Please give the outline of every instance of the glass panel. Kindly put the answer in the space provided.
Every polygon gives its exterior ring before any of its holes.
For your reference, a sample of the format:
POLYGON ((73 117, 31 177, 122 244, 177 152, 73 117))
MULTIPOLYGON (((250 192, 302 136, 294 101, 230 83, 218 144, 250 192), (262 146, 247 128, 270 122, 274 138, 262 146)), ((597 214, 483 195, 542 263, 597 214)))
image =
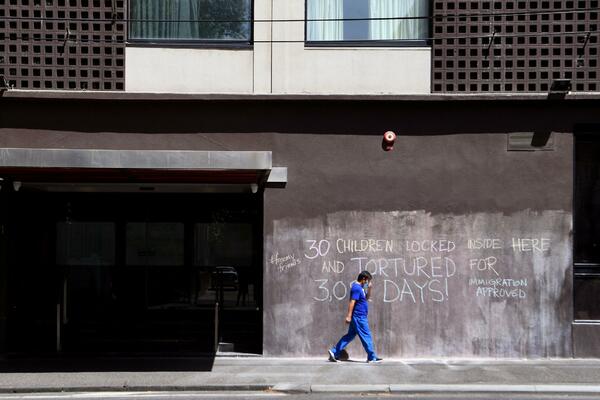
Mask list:
POLYGON ((90 320, 101 317, 104 312, 108 310, 112 301, 114 300, 110 275, 106 268, 95 266, 88 268, 70 268, 68 275, 68 298, 67 305, 69 309, 68 315, 69 319, 77 321, 90 320))
POLYGON ((307 17, 309 21, 307 23, 307 40, 312 41, 334 41, 343 40, 344 28, 342 18, 344 17, 343 12, 343 0, 308 0, 307 5, 307 17), (331 21, 313 21, 318 19, 327 19, 331 21))
POLYGON ((423 40, 427 38, 429 22, 428 18, 410 18, 413 17, 427 17, 429 14, 428 5, 428 1, 422 0, 370 0, 370 19, 370 34, 369 39, 374 40, 423 40))
POLYGON ((351 20, 343 22, 344 28, 344 40, 369 40, 369 21, 363 18, 369 18, 369 0, 354 0, 352 1, 344 1, 343 19, 351 19, 351 20))
POLYGON ((138 266, 179 266, 184 264, 184 227, 183 223, 145 223, 127 223, 126 232, 126 261, 127 265, 138 266))
POLYGON ((574 304, 575 320, 600 320, 600 277, 575 277, 574 282, 574 304))
POLYGON ((190 296, 191 290, 190 270, 186 268, 160 267, 152 267, 148 269, 148 307, 154 309, 159 309, 180 308, 184 305, 193 303, 190 296))
POLYGON ((574 228, 575 233, 574 250, 574 258, 576 263, 600 263, 600 140, 589 136, 578 136, 576 138, 576 144, 574 212, 574 228))
POLYGON ((358 41, 381 40, 427 40, 429 23, 428 19, 429 9, 428 0, 307 0, 307 41, 358 41))
POLYGON ((225 307, 255 307, 257 298, 256 288, 261 284, 258 274, 252 273, 253 255, 253 228, 251 223, 197 223, 195 227, 195 241, 194 264, 198 266, 197 275, 198 283, 195 290, 195 301, 202 302, 208 299, 215 299, 225 307))
POLYGON ((195 225, 195 265, 204 266, 252 266, 252 225, 248 223, 199 223, 195 225))
POLYGON ((131 8, 131 15, 130 38, 135 39, 178 40, 212 40, 249 41, 251 37, 251 0, 132 0, 130 4, 131 8))
POLYGON ((93 222, 59 222, 57 225, 56 258, 59 265, 87 265, 91 266, 114 265, 115 261, 115 223, 93 222))

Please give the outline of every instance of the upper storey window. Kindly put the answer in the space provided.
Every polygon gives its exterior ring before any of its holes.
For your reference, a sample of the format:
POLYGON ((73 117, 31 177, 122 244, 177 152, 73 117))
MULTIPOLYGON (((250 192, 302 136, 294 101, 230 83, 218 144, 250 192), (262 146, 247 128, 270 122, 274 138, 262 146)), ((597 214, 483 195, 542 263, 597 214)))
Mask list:
POLYGON ((252 0, 130 0, 130 22, 129 39, 134 40, 164 42, 211 42, 215 43, 230 42, 251 42, 252 0))
POLYGON ((387 41, 407 44, 414 43, 422 44, 428 37, 429 17, 429 0, 307 0, 307 14, 306 37, 307 42, 319 43, 334 42, 368 42, 369 46, 381 41, 385 45, 387 41))

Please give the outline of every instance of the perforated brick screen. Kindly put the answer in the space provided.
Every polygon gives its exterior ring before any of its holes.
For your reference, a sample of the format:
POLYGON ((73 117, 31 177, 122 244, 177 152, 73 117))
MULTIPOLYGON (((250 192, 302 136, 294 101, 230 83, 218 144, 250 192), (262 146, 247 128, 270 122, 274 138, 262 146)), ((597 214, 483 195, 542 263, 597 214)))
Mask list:
POLYGON ((553 79, 571 79, 573 91, 600 91, 599 40, 597 32, 587 36, 585 32, 598 31, 599 0, 521 1, 505 0, 499 1, 481 0, 477 1, 433 0, 433 14, 438 16, 433 19, 432 92, 548 92, 553 79), (496 32, 491 46, 489 37, 496 32), (574 9, 582 10, 577 12, 565 12, 574 9))
POLYGON ((0 0, 0 74, 4 74, 9 83, 19 89, 124 90, 124 85, 126 24, 123 20, 125 13, 125 0, 0 0))

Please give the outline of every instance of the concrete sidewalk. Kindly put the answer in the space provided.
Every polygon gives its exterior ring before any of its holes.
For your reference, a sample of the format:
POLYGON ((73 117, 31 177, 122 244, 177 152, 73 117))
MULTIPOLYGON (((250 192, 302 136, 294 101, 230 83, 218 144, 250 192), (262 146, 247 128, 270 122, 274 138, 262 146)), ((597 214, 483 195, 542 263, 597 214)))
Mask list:
MULTIPOLYGON (((0 392, 115 391, 254 390, 258 391, 271 390, 286 392, 315 393, 333 392, 472 393, 502 392, 511 393, 600 393, 600 360, 444 360, 386 360, 380 364, 367 364, 363 362, 344 362, 332 363, 322 359, 302 359, 217 357, 208 364, 203 359, 187 359, 184 370, 178 369, 144 371, 134 368, 127 369, 128 361, 111 359, 119 372, 89 368, 89 366, 100 365, 107 359, 86 360, 86 366, 77 366, 78 359, 70 360, 68 370, 41 368, 31 359, 31 369, 38 372, 0 372, 0 392)), ((136 365, 144 365, 144 360, 136 359, 136 365)), ((147 363, 156 363, 156 359, 148 359, 147 363)))

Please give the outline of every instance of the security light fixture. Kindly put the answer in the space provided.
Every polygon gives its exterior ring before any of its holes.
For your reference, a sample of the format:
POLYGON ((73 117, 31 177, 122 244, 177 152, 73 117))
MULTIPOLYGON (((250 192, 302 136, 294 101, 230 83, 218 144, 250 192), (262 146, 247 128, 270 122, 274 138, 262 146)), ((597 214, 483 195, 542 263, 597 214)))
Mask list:
POLYGON ((512 132, 508 134, 507 151, 551 151, 555 150, 555 144, 554 136, 551 131, 540 130, 535 132, 512 132))
POLYGON ((550 89, 550 93, 553 94, 564 94, 568 93, 571 89, 571 80, 569 79, 554 79, 552 82, 550 89))
POLYGON ((551 100, 559 100, 564 99, 571 89, 571 79, 553 79, 547 98, 551 100))

